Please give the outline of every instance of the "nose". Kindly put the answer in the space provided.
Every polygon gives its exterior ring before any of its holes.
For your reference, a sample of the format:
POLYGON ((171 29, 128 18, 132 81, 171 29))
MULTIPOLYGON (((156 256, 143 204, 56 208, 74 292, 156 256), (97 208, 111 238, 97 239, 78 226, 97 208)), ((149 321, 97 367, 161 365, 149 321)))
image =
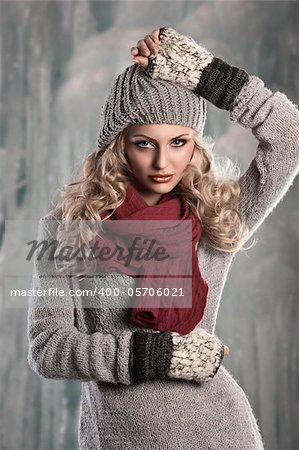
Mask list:
POLYGON ((156 153, 155 151, 153 162, 153 166, 158 169, 165 169, 168 165, 169 164, 168 157, 168 153, 167 146, 161 146, 158 148, 157 146, 156 153))

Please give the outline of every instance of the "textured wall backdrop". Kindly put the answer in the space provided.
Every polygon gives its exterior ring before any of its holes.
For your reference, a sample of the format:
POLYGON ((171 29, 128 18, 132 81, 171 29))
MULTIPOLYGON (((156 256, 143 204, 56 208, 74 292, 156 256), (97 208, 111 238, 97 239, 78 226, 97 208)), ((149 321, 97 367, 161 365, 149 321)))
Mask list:
MULTIPOLYGON (((131 62, 129 49, 143 36, 158 27, 168 25, 191 36, 218 56, 262 78, 269 89, 282 91, 295 103, 299 103, 299 4, 295 1, 223 1, 129 2, 122 0, 109 2, 93 1, 8 1, 0 1, 0 28, 1 38, 0 83, 1 106, 0 119, 0 156, 2 164, 1 191, 0 242, 3 243, 4 219, 36 219, 47 212, 56 189, 69 181, 74 169, 88 153, 95 149, 100 108, 112 79, 131 62)), ((298 407, 298 322, 299 314, 298 289, 298 177, 286 196, 256 234, 259 243, 252 249, 238 255, 233 262, 218 315, 217 333, 230 348, 230 355, 224 363, 246 392, 256 415, 268 450, 294 450, 299 448, 298 407)), ((4 307, 0 304, 0 449, 77 449, 77 429, 80 382, 43 380, 32 372, 27 364, 26 310, 4 307)), ((206 133, 212 136, 217 143, 215 149, 220 155, 227 154, 244 170, 253 156, 257 143, 249 131, 229 122, 228 113, 209 105, 206 133)), ((5 263, 2 249, 0 265, 5 263)))

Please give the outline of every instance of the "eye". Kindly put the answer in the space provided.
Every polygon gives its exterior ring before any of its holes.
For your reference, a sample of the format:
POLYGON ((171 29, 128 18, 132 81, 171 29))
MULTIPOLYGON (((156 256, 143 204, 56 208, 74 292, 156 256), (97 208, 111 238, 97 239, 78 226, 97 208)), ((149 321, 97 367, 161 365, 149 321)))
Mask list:
POLYGON ((186 144, 187 141, 184 139, 177 139, 174 141, 172 142, 181 142, 182 144, 183 145, 178 145, 178 147, 181 147, 186 144))
MULTIPOLYGON (((147 140, 143 141, 135 142, 135 146, 136 145, 141 148, 148 148, 146 144, 150 143, 150 144, 154 145, 149 141, 145 141, 147 140)), ((181 147, 186 144, 187 140, 183 139, 177 139, 171 142, 174 143, 181 143, 181 145, 175 145, 175 147, 181 147)))
POLYGON ((141 148, 148 148, 145 146, 140 144, 150 143, 150 141, 145 141, 147 140, 143 141, 135 142, 135 146, 136 145, 141 148))

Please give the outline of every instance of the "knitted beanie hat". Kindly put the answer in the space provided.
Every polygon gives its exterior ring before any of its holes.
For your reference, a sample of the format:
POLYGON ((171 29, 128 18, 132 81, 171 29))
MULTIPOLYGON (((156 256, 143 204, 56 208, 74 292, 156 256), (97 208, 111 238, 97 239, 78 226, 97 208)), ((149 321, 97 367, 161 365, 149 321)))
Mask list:
POLYGON ((150 77, 146 70, 142 65, 135 63, 124 70, 115 80, 107 96, 101 111, 99 136, 97 142, 99 148, 106 146, 115 138, 118 133, 128 126, 134 124, 176 124, 192 128, 198 131, 202 137, 206 116, 206 101, 184 86, 161 79, 154 79, 150 77))

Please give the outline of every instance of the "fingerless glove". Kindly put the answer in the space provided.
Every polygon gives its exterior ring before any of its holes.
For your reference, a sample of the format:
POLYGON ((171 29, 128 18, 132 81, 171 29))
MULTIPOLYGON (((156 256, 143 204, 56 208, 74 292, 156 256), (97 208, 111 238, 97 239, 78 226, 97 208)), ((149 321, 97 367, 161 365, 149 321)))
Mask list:
POLYGON ((141 382, 162 379, 173 379, 192 380, 200 383, 208 381, 214 377, 219 368, 224 356, 224 345, 215 335, 211 335, 203 329, 198 329, 186 335, 181 335, 175 332, 143 331, 136 331, 132 334, 131 343, 131 364, 130 369, 132 382, 141 382))
POLYGON ((169 81, 179 83, 203 97, 221 109, 231 110, 235 99, 244 85, 249 79, 248 73, 244 70, 231 65, 219 58, 213 56, 213 54, 203 47, 195 42, 191 37, 182 35, 170 27, 161 27, 159 34, 159 54, 150 56, 147 71, 150 76, 154 78, 160 78, 169 81))

